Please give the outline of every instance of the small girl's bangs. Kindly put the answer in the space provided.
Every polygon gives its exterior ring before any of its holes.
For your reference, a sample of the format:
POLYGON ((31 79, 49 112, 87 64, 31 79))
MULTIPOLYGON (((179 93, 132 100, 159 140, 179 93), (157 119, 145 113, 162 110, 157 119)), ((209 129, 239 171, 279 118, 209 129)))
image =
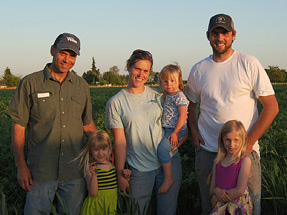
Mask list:
POLYGON ((178 75, 177 71, 173 70, 167 70, 163 72, 160 77, 160 80, 163 81, 170 79, 173 79, 178 81, 178 75))
POLYGON ((88 143, 90 147, 91 148, 98 149, 102 149, 111 148, 111 142, 109 137, 107 133, 103 131, 97 131, 90 137, 89 138, 88 143))
POLYGON ((104 140, 96 140, 98 141, 94 144, 94 148, 97 150, 98 149, 107 149, 105 148, 109 147, 109 143, 104 140))

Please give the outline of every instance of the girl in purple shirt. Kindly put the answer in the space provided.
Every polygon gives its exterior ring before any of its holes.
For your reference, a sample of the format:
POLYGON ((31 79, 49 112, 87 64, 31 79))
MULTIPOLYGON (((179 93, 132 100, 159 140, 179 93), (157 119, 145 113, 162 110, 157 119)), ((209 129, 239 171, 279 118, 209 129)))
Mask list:
POLYGON ((247 185, 247 182, 250 175, 251 161, 249 157, 245 156, 245 154, 247 143, 247 134, 244 126, 240 121, 234 120, 230 120, 223 125, 220 132, 218 140, 218 153, 213 166, 213 170, 210 190, 211 202, 213 209, 210 214, 216 215, 223 214, 252 214, 252 201, 250 197, 247 185))

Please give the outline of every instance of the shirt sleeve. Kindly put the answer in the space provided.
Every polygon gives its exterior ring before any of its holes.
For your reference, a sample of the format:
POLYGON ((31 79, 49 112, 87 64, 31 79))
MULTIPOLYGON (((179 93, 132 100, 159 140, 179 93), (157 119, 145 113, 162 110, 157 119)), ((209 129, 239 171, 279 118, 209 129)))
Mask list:
POLYGON ((261 96, 266 96, 275 94, 273 87, 269 78, 264 68, 258 60, 258 59, 253 56, 250 57, 252 57, 250 67, 249 69, 251 74, 251 81, 252 87, 256 97, 257 98, 261 96))
POLYGON ((188 106, 189 102, 188 100, 182 91, 181 90, 178 94, 178 95, 176 99, 176 104, 177 108, 179 106, 188 106))
POLYGON ((124 128, 121 117, 121 112, 120 107, 118 103, 118 102, 115 97, 113 97, 107 102, 106 106, 105 121, 105 128, 109 129, 118 128, 124 128))
POLYGON ((14 122, 24 127, 28 124, 29 119, 30 105, 30 101, 29 96, 30 94, 26 86, 28 82, 24 79, 22 79, 19 84, 13 97, 6 113, 13 121, 14 122))

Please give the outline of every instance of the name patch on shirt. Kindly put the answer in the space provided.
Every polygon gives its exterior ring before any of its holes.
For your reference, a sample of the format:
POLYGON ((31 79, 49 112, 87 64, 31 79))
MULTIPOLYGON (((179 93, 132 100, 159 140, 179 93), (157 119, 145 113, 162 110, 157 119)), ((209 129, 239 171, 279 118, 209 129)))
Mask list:
POLYGON ((37 94, 37 98, 45 98, 50 96, 49 92, 45 92, 47 93, 39 93, 37 94))

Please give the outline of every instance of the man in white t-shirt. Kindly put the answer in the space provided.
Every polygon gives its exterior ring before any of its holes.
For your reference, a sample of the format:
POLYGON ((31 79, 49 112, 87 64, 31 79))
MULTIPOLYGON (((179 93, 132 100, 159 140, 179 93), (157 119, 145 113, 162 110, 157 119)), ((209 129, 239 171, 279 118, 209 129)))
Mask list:
POLYGON ((208 29, 206 34, 212 48, 213 54, 194 65, 191 71, 187 82, 186 95, 190 101, 189 110, 188 124, 192 137, 192 142, 196 150, 196 156, 195 167, 201 194, 202 206, 202 214, 209 214, 211 207, 207 178, 212 170, 213 161, 217 154, 218 146, 218 135, 223 123, 229 120, 240 120, 244 124, 248 134, 248 141, 247 152, 252 161, 251 173, 252 175, 248 182, 249 190, 254 203, 255 214, 260 214, 261 184, 261 171, 258 140, 268 128, 279 111, 277 102, 272 85, 264 69, 260 63, 255 57, 232 49, 232 44, 236 37, 236 32, 234 28, 234 24, 230 16, 223 14, 218 14, 210 18, 208 29), (261 102, 263 108, 259 116, 257 108, 257 99, 261 102), (197 114, 197 104, 200 103, 200 115, 197 114))

